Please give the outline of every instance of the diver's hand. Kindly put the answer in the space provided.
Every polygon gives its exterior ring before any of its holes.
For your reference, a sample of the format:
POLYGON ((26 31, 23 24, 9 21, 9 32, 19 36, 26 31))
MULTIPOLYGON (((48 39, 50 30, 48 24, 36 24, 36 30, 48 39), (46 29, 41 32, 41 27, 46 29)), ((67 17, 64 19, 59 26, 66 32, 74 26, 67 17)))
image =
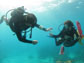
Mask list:
POLYGON ((47 28, 46 31, 50 31, 54 28, 47 28))
POLYGON ((0 22, 1 24, 4 20, 8 26, 8 22, 9 22, 6 16, 4 14, 1 18, 1 22, 0 22))
POLYGON ((4 19, 5 15, 4 15, 0 18, 3 19, 4 19))
POLYGON ((1 20, 7 20, 6 16, 4 14, 1 18, 1 20))
POLYGON ((55 35, 51 33, 48 35, 53 38, 57 38, 57 35, 55 35))
POLYGON ((53 34, 51 33, 50 32, 49 36, 53 37, 53 34))
POLYGON ((33 40, 32 43, 34 45, 35 45, 39 42, 37 40, 33 40))
POLYGON ((4 17, 4 15, 3 15, 0 20, 0 24, 3 23, 4 17))

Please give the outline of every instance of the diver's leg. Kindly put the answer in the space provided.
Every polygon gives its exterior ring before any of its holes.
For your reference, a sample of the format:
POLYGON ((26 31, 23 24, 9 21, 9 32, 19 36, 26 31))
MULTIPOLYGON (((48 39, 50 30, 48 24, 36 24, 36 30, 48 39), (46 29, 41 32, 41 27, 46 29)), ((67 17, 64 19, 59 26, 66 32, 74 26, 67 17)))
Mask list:
POLYGON ((77 43, 78 39, 76 40, 64 42, 64 46, 67 47, 69 47, 75 45, 77 43))
POLYGON ((28 43, 32 43, 32 41, 30 40, 25 40, 27 39, 23 37, 21 33, 22 32, 16 32, 16 33, 18 40, 22 41, 20 42, 28 43))

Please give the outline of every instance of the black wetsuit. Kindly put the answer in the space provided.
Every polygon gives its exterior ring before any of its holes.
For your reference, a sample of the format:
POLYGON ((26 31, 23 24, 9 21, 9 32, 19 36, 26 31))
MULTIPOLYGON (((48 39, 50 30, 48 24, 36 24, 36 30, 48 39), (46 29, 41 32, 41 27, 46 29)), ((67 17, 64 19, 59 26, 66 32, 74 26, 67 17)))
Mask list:
POLYGON ((78 40, 79 39, 76 39, 74 41, 74 34, 75 34, 77 38, 78 38, 78 34, 75 28, 73 27, 70 28, 72 29, 65 29, 65 26, 62 31, 61 31, 59 35, 53 35, 53 37, 54 37, 56 41, 56 45, 58 46, 62 44, 62 42, 64 46, 69 47, 75 45, 78 40), (65 36, 69 36, 71 38, 66 39, 65 40, 65 36), (61 38, 61 40, 58 40, 57 42, 57 38, 61 38))
MULTIPOLYGON (((13 16, 15 17, 11 17, 9 24, 10 27, 13 32, 15 32, 15 33, 17 36, 18 40, 22 41, 20 42, 28 43, 32 43, 32 41, 31 40, 27 40, 26 38, 26 34, 25 32, 23 36, 22 33, 22 32, 30 28, 30 26, 25 25, 25 21, 24 17, 26 16, 22 15, 20 16, 15 16, 17 17, 13 16)), ((32 20, 37 20, 35 16, 33 14, 33 18, 29 18, 27 19, 31 22, 35 22, 32 20)), ((38 29, 40 25, 36 23, 33 23, 32 26, 32 28, 37 27, 38 29)), ((45 31, 45 28, 44 29, 45 31)))

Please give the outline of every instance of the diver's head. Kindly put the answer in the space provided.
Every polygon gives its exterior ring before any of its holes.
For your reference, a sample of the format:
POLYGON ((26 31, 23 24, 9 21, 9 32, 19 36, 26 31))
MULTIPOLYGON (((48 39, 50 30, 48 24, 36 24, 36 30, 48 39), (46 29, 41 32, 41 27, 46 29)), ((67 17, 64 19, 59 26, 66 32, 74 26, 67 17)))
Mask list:
POLYGON ((68 29, 70 27, 66 24, 64 25, 65 29, 68 29))
POLYGON ((26 22, 25 20, 25 25, 33 28, 36 24, 36 21, 32 20, 27 20, 26 22))
POLYGON ((36 25, 37 21, 30 16, 26 16, 25 23, 26 25, 30 27, 34 27, 36 25))
POLYGON ((68 20, 64 22, 64 25, 68 24, 66 25, 70 26, 74 26, 71 20, 68 20))
POLYGON ((64 22, 64 27, 67 29, 74 26, 71 20, 68 20, 64 22))
POLYGON ((26 18, 25 17, 25 22, 28 26, 33 27, 37 24, 37 19, 34 15, 30 13, 31 14, 29 14, 25 16, 26 18))

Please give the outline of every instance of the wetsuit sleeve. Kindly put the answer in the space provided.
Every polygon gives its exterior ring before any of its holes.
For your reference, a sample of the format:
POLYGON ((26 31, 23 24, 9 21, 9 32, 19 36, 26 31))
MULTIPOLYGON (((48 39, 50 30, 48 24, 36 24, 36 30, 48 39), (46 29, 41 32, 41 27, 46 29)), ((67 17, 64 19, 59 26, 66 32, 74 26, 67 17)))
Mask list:
POLYGON ((32 41, 31 40, 27 40, 26 37, 23 37, 21 32, 15 32, 19 41, 26 43, 31 43, 32 45, 32 41))
POLYGON ((65 29, 64 27, 63 29, 58 35, 54 35, 51 37, 56 38, 57 38, 64 35, 64 31, 65 29))
POLYGON ((35 26, 40 29, 46 31, 48 30, 42 26, 38 24, 35 25, 35 26))

